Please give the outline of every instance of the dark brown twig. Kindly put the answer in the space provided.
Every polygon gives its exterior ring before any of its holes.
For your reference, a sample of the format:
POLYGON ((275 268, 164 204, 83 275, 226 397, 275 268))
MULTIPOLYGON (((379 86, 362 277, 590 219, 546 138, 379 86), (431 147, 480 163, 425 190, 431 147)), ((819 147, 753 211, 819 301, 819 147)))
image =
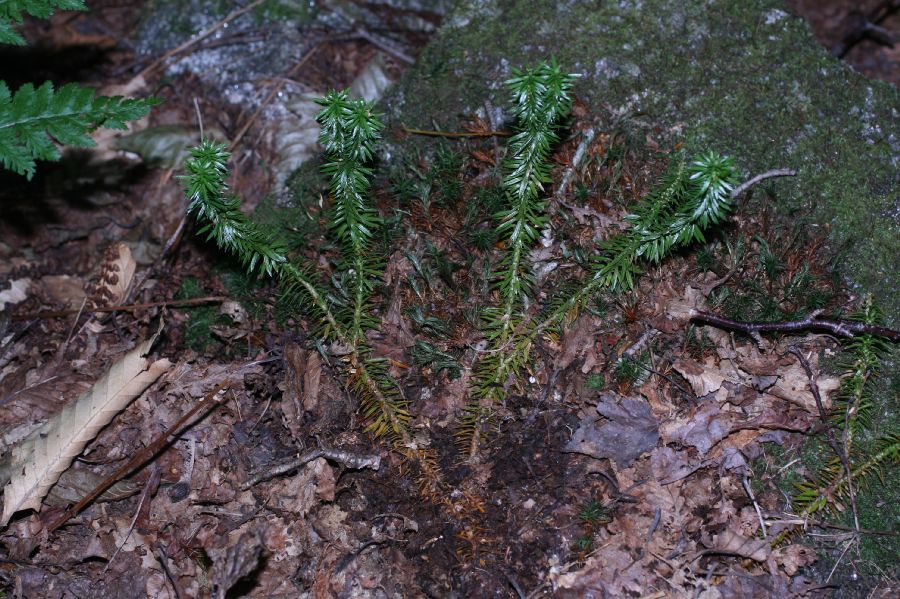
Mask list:
POLYGON ((880 25, 885 18, 900 9, 900 3, 895 0, 884 0, 867 15, 856 13, 852 26, 841 41, 831 48, 832 55, 843 59, 852 48, 864 39, 870 38, 879 43, 892 47, 896 41, 892 33, 880 25))
POLYGON ((184 599, 185 593, 180 584, 168 565, 168 559, 169 559, 165 545, 161 541, 157 541, 154 546, 156 556, 162 567, 167 578, 172 585, 177 599, 184 599))
POLYGON ((324 447, 320 447, 309 451, 295 459, 278 465, 258 474, 241 485, 241 490, 245 491, 260 483, 280 475, 286 474, 299 468, 304 465, 321 457, 340 464, 347 468, 354 469, 370 468, 377 471, 380 467, 380 456, 376 454, 362 454, 324 447))
POLYGON ((496 137, 494 136, 507 137, 513 134, 508 131, 465 132, 447 132, 432 130, 425 130, 412 128, 402 125, 402 129, 405 133, 417 135, 437 137, 460 138, 496 137))
POLYGON ((851 338, 859 334, 869 334, 879 336, 895 342, 900 341, 900 331, 881 326, 871 325, 855 321, 842 320, 820 319, 821 310, 815 310, 807 318, 800 320, 772 323, 737 321, 710 313, 691 309, 690 316, 692 321, 711 325, 721 328, 743 332, 757 338, 761 332, 793 332, 805 330, 825 330, 837 336, 851 338))
POLYGON ((181 430, 183 426, 199 413, 204 413, 221 404, 220 392, 232 383, 229 379, 218 385, 176 421, 173 425, 104 480, 79 502, 70 508, 58 519, 48 527, 48 533, 56 530, 77 514, 125 475, 143 464, 166 446, 170 437, 181 430))

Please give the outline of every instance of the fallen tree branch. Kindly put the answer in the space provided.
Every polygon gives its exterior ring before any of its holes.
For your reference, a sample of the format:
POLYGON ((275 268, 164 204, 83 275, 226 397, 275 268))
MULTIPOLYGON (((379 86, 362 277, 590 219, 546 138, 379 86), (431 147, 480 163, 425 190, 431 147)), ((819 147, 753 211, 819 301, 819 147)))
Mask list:
POLYGON ((787 168, 782 168, 778 169, 775 169, 758 174, 740 185, 733 190, 730 195, 731 199, 736 199, 749 188, 762 181, 769 178, 785 176, 796 176, 797 172, 794 170, 787 168))
POLYGON ((172 426, 100 483, 95 489, 67 511, 47 528, 47 532, 53 532, 63 525, 108 489, 120 479, 143 464, 154 456, 167 445, 171 436, 177 433, 199 413, 205 414, 210 410, 220 405, 224 396, 219 393, 230 385, 233 381, 227 380, 218 385, 203 398, 196 402, 194 406, 180 417, 172 426))
POLYGON ((340 464, 346 468, 357 469, 370 468, 377 471, 380 467, 381 456, 377 454, 363 454, 324 447, 320 447, 307 452, 297 458, 277 465, 259 473, 241 485, 241 490, 245 491, 260 483, 278 476, 290 473, 304 465, 321 457, 340 464))
POLYGON ((707 324, 721 328, 743 332, 757 338, 764 332, 780 332, 784 333, 808 330, 822 330, 827 331, 837 336, 851 338, 859 334, 869 334, 882 337, 894 342, 900 341, 900 331, 881 326, 871 325, 856 321, 824 319, 818 317, 824 310, 815 310, 806 318, 800 320, 770 323, 766 322, 750 322, 733 320, 707 312, 692 309, 689 314, 690 319, 699 323, 707 324))

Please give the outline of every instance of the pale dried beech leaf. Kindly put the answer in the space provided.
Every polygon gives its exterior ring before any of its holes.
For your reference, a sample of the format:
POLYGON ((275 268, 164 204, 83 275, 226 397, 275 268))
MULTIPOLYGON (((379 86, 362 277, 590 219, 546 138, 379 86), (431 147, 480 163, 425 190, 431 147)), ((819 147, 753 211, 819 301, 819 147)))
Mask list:
POLYGON ((40 508, 42 500, 50 488, 90 441, 123 409, 172 365, 166 358, 152 362, 143 357, 149 350, 156 336, 153 336, 113 365, 107 373, 84 394, 65 408, 13 450, 12 460, 14 465, 12 478, 4 489, 4 509, 0 526, 5 526, 13 514, 21 510, 40 508))
POLYGON ((699 363, 695 361, 687 359, 678 359, 673 363, 673 367, 689 382, 695 394, 699 397, 703 397, 720 389, 723 383, 728 380, 735 382, 732 377, 726 376, 719 368, 699 363))

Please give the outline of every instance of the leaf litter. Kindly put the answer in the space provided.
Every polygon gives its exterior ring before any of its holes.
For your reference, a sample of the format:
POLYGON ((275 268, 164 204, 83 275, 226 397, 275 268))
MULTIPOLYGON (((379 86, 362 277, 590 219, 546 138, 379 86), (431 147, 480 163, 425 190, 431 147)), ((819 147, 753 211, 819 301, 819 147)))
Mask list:
MULTIPOLYGON (((576 320, 561 336, 541 343, 542 359, 526 373, 527 383, 511 389, 484 460, 475 466, 455 463, 452 431, 456 412, 464 405, 478 344, 461 288, 480 294, 478 263, 463 255, 453 237, 463 235, 463 211, 436 202, 426 210, 420 203, 410 206, 412 232, 388 262, 384 323, 370 341, 416 405, 417 440, 439 448, 449 485, 447 497, 431 503, 421 499, 406 463, 364 435, 351 399, 342 390, 324 352, 307 341, 302 315, 292 315, 294 327, 278 327, 270 303, 255 317, 237 302, 215 307, 212 351, 185 350, 183 328, 195 312, 156 308, 15 326, 1 336, 0 395, 4 402, 4 448, 10 451, 117 362, 162 313, 170 324, 155 353, 173 360, 163 385, 149 389, 95 436, 42 502, 24 501, 37 513, 20 513, 0 535, 16 586, 27 596, 47 596, 50 588, 65 588, 73 596, 159 597, 218 596, 290 597, 447 596, 452 590, 470 596, 523 594, 564 596, 769 597, 804 593, 814 584, 802 573, 817 556, 796 537, 773 549, 768 540, 779 528, 763 527, 745 485, 763 443, 788 444, 820 425, 808 377, 788 346, 798 344, 818 371, 819 355, 833 346, 826 336, 756 341, 707 327, 701 331, 709 346, 697 349, 685 342, 689 308, 708 309, 722 273, 700 273, 690 257, 680 256, 647 274, 634 298, 637 319, 599 305, 576 320), (224 402, 153 457, 159 483, 142 504, 142 490, 153 488, 150 468, 137 471, 52 535, 46 525, 131 454, 149 445, 208 391, 231 380, 224 402), (309 450, 327 445, 351 457, 376 455, 383 465, 376 471, 324 456, 244 490, 246 481, 309 450), (418 341, 434 342, 460 362, 460 377, 413 365, 409 352, 418 341), (411 264, 428 242, 463 268, 425 278, 432 263, 411 264), (414 305, 448 325, 445 338, 414 322, 408 311, 414 305), (615 370, 624 359, 639 363, 642 375, 620 380, 615 370), (597 505, 605 517, 595 519, 585 507, 597 505)), ((114 305, 135 297, 151 300, 173 297, 184 278, 194 275, 211 295, 225 292, 222 276, 211 276, 210 259, 193 242, 147 278, 131 252, 148 235, 159 246, 181 218, 177 211, 149 214, 136 204, 131 212, 160 222, 124 242, 122 223, 97 226, 76 213, 71 234, 55 230, 33 243, 57 257, 36 263, 16 254, 0 298, 15 313, 114 305)), ((566 232, 534 252, 546 290, 565 280, 560 258, 577 242, 592 243, 623 223, 615 188, 597 193, 596 183, 611 181, 614 169, 606 163, 575 174, 578 182, 594 189, 581 205, 563 206, 554 223, 566 232)), ((637 198, 661 165, 631 157, 618 164, 621 186, 637 198)), ((490 182, 494 152, 490 144, 474 145, 464 165, 473 181, 490 182)), ((282 136, 309 151, 308 115, 297 109, 297 137, 282 136)), ((601 131, 586 153, 602 159, 616 140, 601 131)), ((827 408, 839 381, 820 372, 817 381, 827 408)), ((262 186, 261 176, 242 175, 236 188, 262 186)), ((164 176, 144 188, 178 193, 164 176)), ((171 122, 188 122, 193 107, 166 116, 171 122)), ((576 151, 571 141, 556 156, 565 165, 576 151)), ((778 499, 758 497, 769 513, 779 513, 778 499)), ((381 64, 370 61, 360 77, 370 77, 381 64)), ((261 150, 279 158, 287 148, 261 150)))

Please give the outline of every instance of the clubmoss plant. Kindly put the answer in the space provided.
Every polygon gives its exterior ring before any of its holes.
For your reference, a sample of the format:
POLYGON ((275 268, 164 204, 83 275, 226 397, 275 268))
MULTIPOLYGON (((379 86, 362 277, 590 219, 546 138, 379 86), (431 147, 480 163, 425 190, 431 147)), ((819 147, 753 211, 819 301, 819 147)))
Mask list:
MULTIPOLYGON (((796 485, 794 504, 802 517, 845 511, 850 495, 866 485, 874 473, 883 479, 881 469, 886 466, 900 464, 900 432, 889 431, 868 443, 863 443, 873 424, 872 417, 875 407, 879 403, 876 397, 877 381, 889 347, 886 340, 870 334, 861 334, 850 339, 844 345, 844 357, 845 374, 831 414, 832 425, 841 431, 840 443, 849 463, 849 477, 847 469, 837 456, 812 476, 796 485)), ((869 297, 864 302, 861 310, 853 318, 870 325, 880 324, 882 318, 869 297)))
MULTIPOLYGON (((345 388, 359 400, 361 412, 367 423, 366 429, 375 436, 387 439, 392 448, 419 465, 419 484, 423 496, 439 497, 442 480, 432 451, 418 446, 410 430, 408 404, 395 381, 389 376, 384 362, 372 356, 362 332, 371 321, 359 313, 359 306, 364 306, 374 283, 372 267, 367 258, 360 261, 354 252, 366 246, 376 219, 365 203, 364 194, 368 184, 360 182, 370 174, 360 161, 371 157, 371 145, 361 150, 363 137, 355 128, 361 117, 359 112, 337 110, 346 104, 346 96, 332 94, 335 105, 326 104, 323 115, 346 115, 343 123, 330 129, 334 139, 324 139, 324 145, 332 154, 332 161, 324 167, 333 176, 344 180, 332 184, 332 190, 346 184, 332 209, 333 228, 350 250, 345 263, 364 267, 352 274, 355 293, 352 307, 335 301, 336 293, 330 293, 318 285, 311 271, 290 261, 284 250, 284 244, 274 235, 262 229, 240 211, 240 200, 227 194, 228 157, 224 144, 206 139, 191 151, 191 158, 185 162, 185 190, 190 202, 188 210, 204 223, 201 231, 221 249, 236 256, 249 272, 261 273, 279 280, 285 297, 309 310, 321 341, 332 343, 342 368, 345 388)), ((364 123, 370 131, 376 129, 372 123, 364 123)))
POLYGON ((519 246, 510 239, 504 265, 505 276, 499 287, 504 304, 500 311, 488 311, 488 336, 493 345, 479 365, 475 400, 467 406, 460 431, 468 446, 470 459, 477 454, 480 436, 491 416, 493 402, 502 401, 509 383, 530 361, 531 350, 540 334, 560 335, 563 327, 574 319, 600 291, 623 292, 632 288, 644 265, 658 263, 676 248, 705 240, 704 231, 721 222, 731 209, 731 193, 737 180, 733 160, 710 151, 689 163, 684 156, 675 155, 668 170, 654 189, 625 219, 632 227, 602 243, 599 253, 590 258, 591 272, 589 278, 572 293, 557 297, 539 319, 528 320, 520 310, 531 280, 522 263, 522 252, 526 241, 534 241, 537 229, 545 223, 541 203, 534 201, 520 212, 509 210, 502 214, 506 228, 518 232, 519 246))
POLYGON ((547 160, 552 147, 559 139, 556 133, 559 123, 571 110, 571 88, 576 75, 564 74, 555 63, 514 72, 514 77, 508 81, 516 124, 516 132, 510 140, 509 148, 510 156, 505 165, 507 173, 503 180, 508 205, 495 216, 499 222, 497 233, 505 238, 506 252, 496 272, 494 283, 501 301, 500 307, 484 309, 484 331, 492 346, 478 364, 473 401, 467 406, 460 432, 463 443, 468 446, 468 456, 475 456, 492 404, 502 400, 509 382, 525 364, 526 351, 508 351, 509 347, 518 347, 524 334, 523 308, 534 281, 526 257, 527 251, 540 235, 540 229, 546 225, 545 202, 541 198, 544 184, 549 183, 551 166, 547 160))

